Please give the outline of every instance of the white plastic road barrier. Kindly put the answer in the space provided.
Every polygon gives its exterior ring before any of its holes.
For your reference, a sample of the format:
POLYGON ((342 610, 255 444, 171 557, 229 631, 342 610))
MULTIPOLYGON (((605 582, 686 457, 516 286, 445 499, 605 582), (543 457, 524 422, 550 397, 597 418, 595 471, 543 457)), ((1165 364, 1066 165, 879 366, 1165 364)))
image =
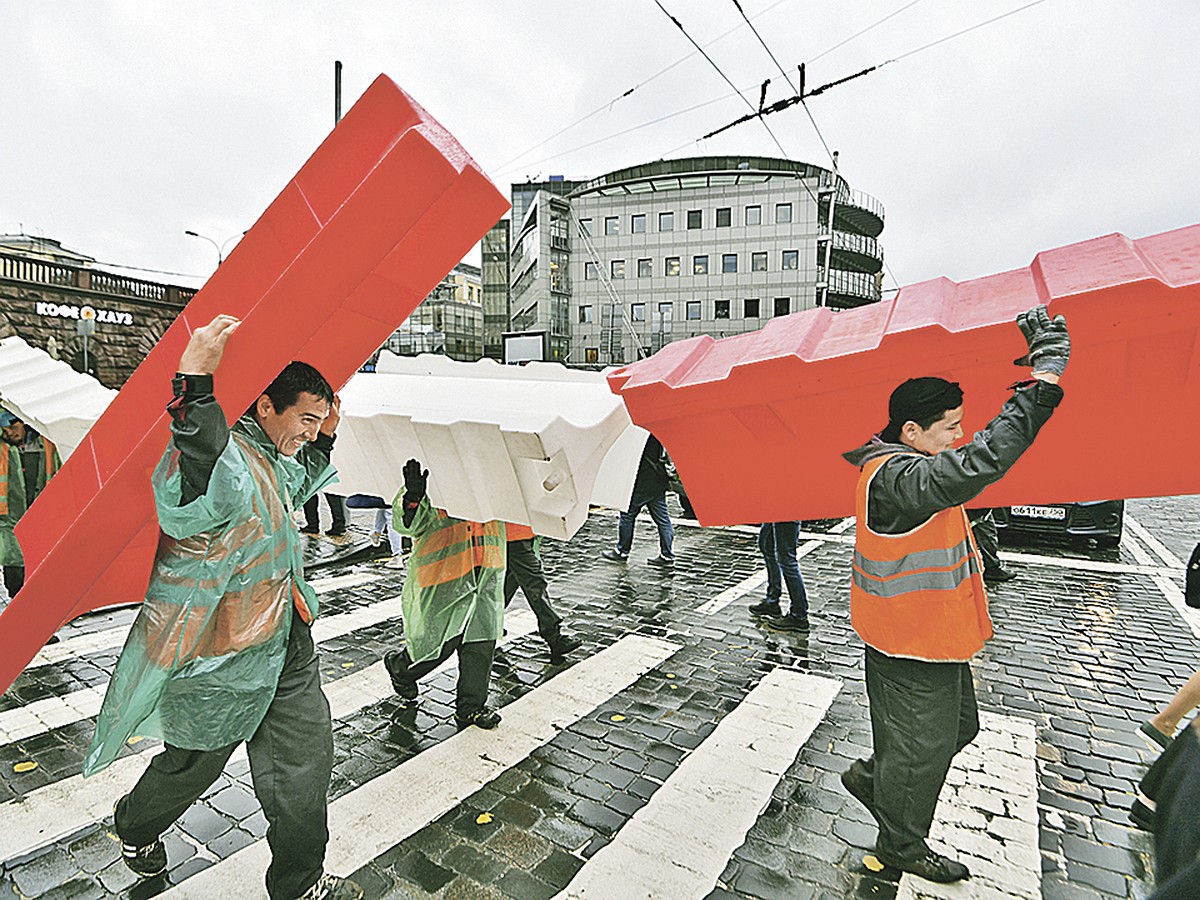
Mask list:
POLYGON ((519 367, 502 365, 490 359, 467 364, 439 356, 399 357, 384 351, 375 373, 359 373, 341 390, 342 418, 333 455, 339 478, 338 494, 365 493, 391 500, 403 487, 402 467, 408 458, 418 458, 430 471, 428 490, 432 502, 457 517, 479 522, 497 519, 529 525, 539 534, 560 539, 570 538, 585 521, 589 503, 598 499, 623 509, 628 503, 646 433, 632 425, 620 398, 611 393, 602 374, 573 370, 555 363, 533 363, 519 367), (604 464, 612 449, 617 455, 604 464))
POLYGON ((52 441, 64 462, 83 439, 87 432, 116 395, 116 391, 105 387, 92 376, 75 371, 71 366, 28 344, 16 336, 0 340, 0 404, 52 441))

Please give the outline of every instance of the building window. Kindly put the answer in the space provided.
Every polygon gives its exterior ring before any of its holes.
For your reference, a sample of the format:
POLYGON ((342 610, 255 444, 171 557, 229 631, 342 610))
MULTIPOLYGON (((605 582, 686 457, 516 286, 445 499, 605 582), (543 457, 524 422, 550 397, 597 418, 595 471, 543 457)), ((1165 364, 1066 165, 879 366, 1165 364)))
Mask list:
POLYGON ((798 270, 798 250, 783 250, 782 255, 781 268, 784 270, 798 270))
POLYGON ((716 213, 716 227, 731 227, 731 208, 717 208, 716 213))
POLYGON ((774 316, 782 316, 790 314, 790 297, 774 298, 774 316))
POLYGON ((689 230, 702 228, 702 210, 689 210, 687 213, 687 227, 689 230))
POLYGON ((660 320, 664 326, 669 326, 673 314, 672 310, 673 306, 672 302, 668 301, 658 303, 658 313, 660 320))
POLYGON ((658 223, 658 230, 661 232, 669 232, 674 230, 673 215, 673 211, 659 212, 658 223))
POLYGON ((584 234, 592 235, 592 218, 587 218, 585 219, 580 219, 579 222, 581 228, 584 234))
POLYGON ((646 229, 646 216, 643 214, 635 214, 630 216, 630 231, 635 234, 640 233, 645 233, 646 229))
POLYGON ((584 324, 593 322, 593 307, 590 305, 580 305, 578 313, 578 321, 580 324, 584 324))
POLYGON ((652 277, 652 259, 648 258, 642 258, 637 261, 637 278, 652 277))
POLYGON ((645 302, 640 302, 631 304, 630 311, 631 321, 640 322, 645 322, 645 302))
POLYGON ((699 255, 693 257, 693 275, 707 275, 709 258, 707 255, 699 255))
POLYGON ((688 320, 699 320, 701 317, 701 301, 697 300, 690 301, 687 301, 685 315, 688 320))
POLYGON ((681 271, 681 262, 679 257, 669 257, 665 259, 665 265, 664 272, 666 276, 670 277, 675 276, 679 276, 681 271))
POLYGON ((621 259, 613 259, 610 268, 611 274, 611 278, 616 279, 625 279, 625 260, 621 259))
POLYGON ((748 299, 744 300, 744 318, 758 318, 760 313, 759 311, 760 303, 759 299, 748 299))
POLYGON ((604 224, 604 231, 605 235, 615 235, 619 234, 619 217, 615 216, 605 217, 604 224))
POLYGON ((762 210, 760 205, 753 205, 745 207, 745 223, 747 226, 754 225, 760 225, 762 220, 762 210))
POLYGON ((792 222, 792 203, 777 203, 775 209, 775 221, 778 225, 792 222))
POLYGON ((738 270, 738 258, 736 253, 722 254, 722 273, 736 273, 738 270))
POLYGON ((768 254, 765 252, 753 252, 751 256, 751 272, 764 272, 768 270, 767 261, 768 254))
POLYGON ((590 363, 598 363, 598 348, 589 347, 585 349, 585 362, 590 363))
POLYGON ((714 319, 730 319, 730 300, 726 299, 718 299, 714 301, 714 319))
POLYGON ((584 276, 585 280, 594 280, 598 278, 598 268, 594 262, 584 262, 584 276))

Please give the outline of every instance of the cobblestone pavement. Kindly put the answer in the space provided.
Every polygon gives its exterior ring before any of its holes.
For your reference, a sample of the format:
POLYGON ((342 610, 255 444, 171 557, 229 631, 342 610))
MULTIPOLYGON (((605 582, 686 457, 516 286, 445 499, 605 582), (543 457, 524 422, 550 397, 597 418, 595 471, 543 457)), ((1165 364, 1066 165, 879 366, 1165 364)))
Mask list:
MULTIPOLYGON (((1200 500, 1188 497, 1129 502, 1125 541, 1111 552, 1036 543, 1005 550, 1017 577, 991 594, 997 635, 974 664, 984 730, 956 762, 941 800, 932 840, 973 867, 971 882, 947 889, 871 866, 874 828, 868 813, 842 790, 838 773, 870 747, 860 644, 848 623, 849 522, 808 523, 800 550, 815 626, 808 637, 769 632, 746 611, 763 593, 753 529, 679 528, 673 574, 644 564, 656 547, 649 522, 640 523, 629 565, 608 563, 598 555, 615 537, 616 519, 600 512, 569 544, 547 541, 543 552, 556 606, 586 645, 566 666, 552 666, 521 600, 514 603, 493 677, 493 696, 506 718, 494 733, 453 727, 453 669, 426 678, 417 706, 403 707, 391 693, 379 660, 402 639, 398 597, 404 574, 395 561, 337 561, 350 545, 311 540, 323 610, 316 631, 336 726, 329 868, 360 880, 369 898, 625 896, 809 898, 876 897, 1147 897, 1152 889, 1153 841, 1130 827, 1126 813, 1150 756, 1134 732, 1198 666, 1200 620, 1181 609, 1182 565, 1196 539, 1200 500)), ((111 804, 138 777, 155 742, 134 740, 108 771, 85 781, 79 773, 102 693, 135 609, 88 615, 66 626, 0 700, 0 897, 95 898, 118 896, 251 897, 261 893, 265 822, 251 788, 245 753, 238 752, 213 788, 165 836, 170 865, 165 877, 139 883, 123 866, 111 827, 111 804)), ((361 539, 370 520, 360 513, 351 531, 361 539)))

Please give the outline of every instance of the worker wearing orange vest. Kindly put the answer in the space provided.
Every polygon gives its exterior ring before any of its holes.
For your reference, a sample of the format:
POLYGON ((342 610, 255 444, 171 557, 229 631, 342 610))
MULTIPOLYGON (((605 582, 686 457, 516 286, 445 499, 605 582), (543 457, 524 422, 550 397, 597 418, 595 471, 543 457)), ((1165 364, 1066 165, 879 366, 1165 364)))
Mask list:
POLYGON ((519 587, 523 592, 530 607, 536 618, 539 633, 549 646, 551 664, 559 664, 565 661, 565 656, 580 647, 580 641, 575 637, 563 634, 561 628, 562 620, 549 603, 548 587, 539 553, 540 540, 529 526, 506 523, 507 547, 506 573, 504 583, 504 607, 508 607, 519 587))
POLYGON ((970 661, 992 635, 981 564, 963 505, 1003 475, 1028 448, 1063 396, 1057 382, 1069 359, 1070 341, 1062 315, 1052 321, 1043 305, 1017 316, 1030 353, 1016 362, 1032 366, 1033 379, 1020 384, 994 420, 963 447, 952 446, 962 436, 963 394, 958 385, 940 378, 909 379, 889 397, 889 425, 867 444, 844 456, 861 470, 856 493, 856 537, 851 589, 851 623, 866 645, 865 667, 874 752, 871 758, 854 762, 841 778, 846 789, 870 810, 880 826, 875 855, 883 864, 941 883, 969 877, 967 866, 932 851, 925 842, 942 786, 954 755, 978 734, 978 720, 970 661))
POLYGON ((406 700, 415 700, 418 694, 417 681, 457 651, 459 664, 455 719, 460 727, 494 728, 502 721, 499 713, 487 707, 490 678, 496 643, 503 631, 502 587, 506 565, 505 522, 478 523, 458 519, 433 506, 426 493, 428 473, 416 459, 409 459, 403 469, 405 488, 393 502, 393 528, 414 540, 401 600, 406 647, 385 654, 384 661, 396 693, 406 700))
POLYGON ((22 552, 14 533, 14 528, 27 509, 26 491, 20 452, 15 446, 5 442, 0 444, 0 564, 3 568, 3 576, 6 589, 10 597, 15 596, 24 584, 24 564, 22 552))

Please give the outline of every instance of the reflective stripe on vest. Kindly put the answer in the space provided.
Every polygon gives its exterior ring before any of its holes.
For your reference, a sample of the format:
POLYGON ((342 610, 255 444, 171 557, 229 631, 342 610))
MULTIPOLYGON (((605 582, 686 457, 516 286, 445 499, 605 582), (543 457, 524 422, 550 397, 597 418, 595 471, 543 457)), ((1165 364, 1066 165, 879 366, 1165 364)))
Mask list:
POLYGON ((47 482, 57 471, 56 449, 54 444, 50 440, 43 438, 44 450, 44 478, 47 482))
MULTIPOLYGON (((423 588, 448 583, 464 577, 478 567, 489 569, 503 569, 506 565, 504 530, 504 523, 497 521, 482 523, 457 521, 449 522, 420 540, 420 557, 415 560, 418 585, 423 588)), ((444 512, 439 510, 439 516, 444 519, 448 518, 444 512)))
POLYGON ((964 508, 958 506, 939 511, 919 527, 901 535, 883 535, 868 528, 868 503, 871 480, 893 454, 873 459, 863 467, 856 491, 856 537, 851 594, 851 623, 865 643, 888 655, 934 661, 962 661, 970 659, 993 634, 978 556, 964 508))

